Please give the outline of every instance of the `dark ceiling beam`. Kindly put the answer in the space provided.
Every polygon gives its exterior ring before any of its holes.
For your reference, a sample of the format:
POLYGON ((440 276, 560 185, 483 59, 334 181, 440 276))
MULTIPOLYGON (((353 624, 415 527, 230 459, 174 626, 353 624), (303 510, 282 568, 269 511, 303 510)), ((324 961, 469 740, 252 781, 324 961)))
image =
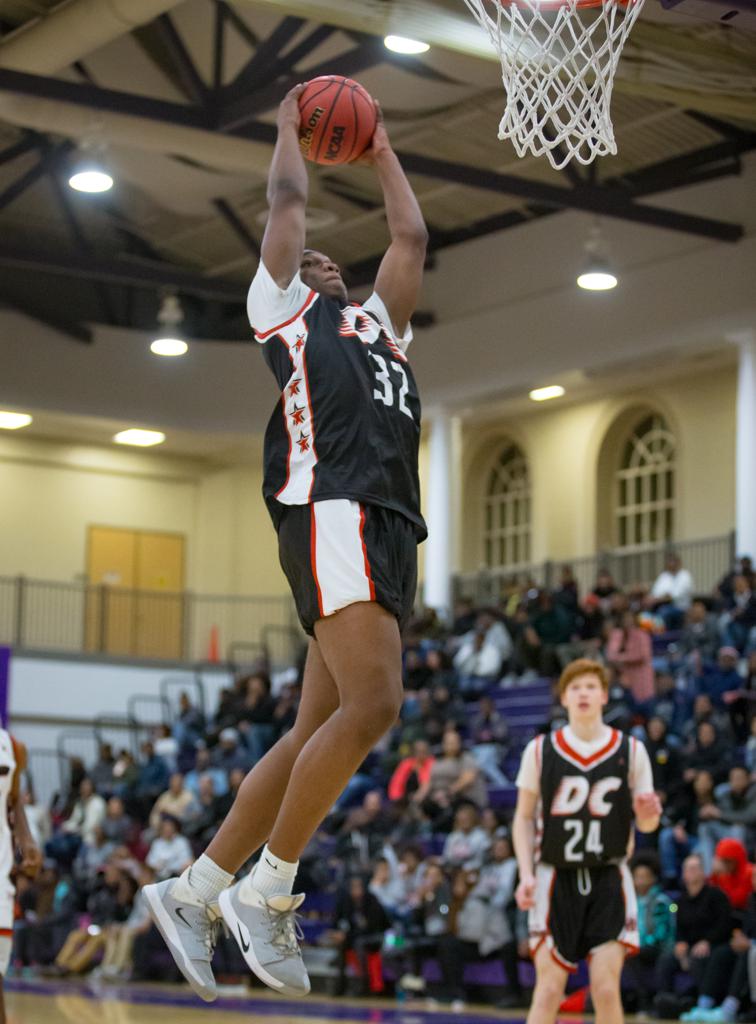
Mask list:
POLYGON ((523 199, 567 209, 573 209, 723 241, 734 242, 742 238, 744 232, 741 225, 644 205, 634 202, 620 191, 586 185, 568 189, 471 166, 410 153, 398 153, 405 171, 489 191, 517 196, 523 199))
POLYGON ((344 182, 322 177, 320 183, 321 187, 327 192, 340 198, 350 203, 359 209, 368 211, 376 209, 383 206, 382 202, 379 202, 358 193, 352 189, 344 182))
POLYGON ((0 212, 7 207, 43 177, 74 148, 73 143, 66 142, 50 148, 40 154, 39 159, 36 164, 0 193, 0 212))
MULTIPOLYGON (((218 120, 218 126, 221 131, 227 132, 244 127, 257 115, 273 108, 281 101, 288 91, 300 82, 302 74, 291 74, 281 80, 274 82, 258 90, 250 96, 234 101, 221 109, 218 120)), ((349 77, 376 65, 384 60, 386 51, 382 43, 376 39, 372 39, 343 54, 307 70, 308 79, 327 74, 341 75, 349 77)))
POLYGON ((228 96, 235 99, 249 91, 253 91, 262 83, 282 51, 289 44, 305 23, 301 17, 285 16, 266 39, 262 41, 254 54, 248 62, 238 73, 228 87, 228 96))
POLYGON ((721 142, 659 162, 649 167, 633 172, 625 178, 614 179, 619 185, 627 183, 630 191, 635 193, 641 187, 650 192, 671 190, 678 184, 682 187, 690 183, 692 172, 702 169, 716 168, 729 163, 748 150, 756 148, 756 134, 753 134, 750 145, 733 141, 721 142))
POLYGON ((173 69, 187 98, 200 106, 206 105, 209 91, 169 13, 164 13, 151 23, 150 27, 159 39, 168 55, 173 69))
POLYGON ((738 142, 747 141, 749 137, 753 138, 754 133, 702 112, 689 109, 685 111, 686 116, 711 129, 718 132, 726 138, 738 142))
POLYGON ((225 199, 218 198, 213 201, 213 204, 226 222, 245 246, 256 258, 260 258, 260 245, 236 212, 231 205, 225 199))
POLYGON ((0 305, 12 309, 37 322, 62 334, 79 343, 91 344, 93 340, 93 333, 88 327, 75 321, 51 317, 47 313, 40 310, 34 305, 0 291, 0 305))
POLYGON ((217 92, 224 85, 225 71, 225 51, 227 10, 224 4, 216 2, 215 7, 213 34, 213 90, 217 92))
POLYGON ((150 289, 167 288, 229 303, 245 303, 246 288, 234 282, 206 277, 199 273, 166 264, 115 256, 89 256, 79 253, 55 253, 45 250, 26 249, 0 243, 0 266, 33 271, 66 277, 81 278, 150 289))
POLYGON ((239 34, 250 47, 254 49, 259 45, 260 40, 256 33, 231 5, 223 0, 216 0, 216 2, 220 2, 225 9, 227 21, 234 27, 239 34))
MULTIPOLYGON (((283 56, 279 56, 272 70, 274 74, 279 75, 287 74, 302 60, 309 56, 326 40, 339 30, 334 26, 328 25, 318 25, 294 47, 283 56)), ((307 71, 308 78, 313 76, 307 71)))
POLYGON ((0 166, 13 161, 19 157, 38 148, 39 137, 34 134, 30 133, 0 152, 0 166))

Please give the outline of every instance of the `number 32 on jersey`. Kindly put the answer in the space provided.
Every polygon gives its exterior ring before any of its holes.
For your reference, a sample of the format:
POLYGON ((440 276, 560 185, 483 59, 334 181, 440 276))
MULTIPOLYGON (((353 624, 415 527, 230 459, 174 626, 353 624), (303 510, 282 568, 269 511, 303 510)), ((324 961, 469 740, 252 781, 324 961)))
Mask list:
POLYGON ((399 384, 397 400, 399 410, 413 420, 412 414, 406 402, 406 398, 409 387, 409 382, 405 371, 400 362, 392 360, 388 365, 385 357, 370 350, 369 357, 377 364, 376 371, 376 386, 373 392, 374 399, 382 402, 387 406, 391 407, 394 405, 395 389, 390 370, 399 378, 399 384))
POLYGON ((601 828, 603 819, 611 812, 612 806, 607 797, 622 786, 622 779, 616 776, 602 778, 591 786, 586 776, 564 776, 552 801, 550 812, 552 816, 565 818, 564 827, 568 835, 565 844, 565 861, 580 863, 587 852, 600 857, 603 852, 601 828))

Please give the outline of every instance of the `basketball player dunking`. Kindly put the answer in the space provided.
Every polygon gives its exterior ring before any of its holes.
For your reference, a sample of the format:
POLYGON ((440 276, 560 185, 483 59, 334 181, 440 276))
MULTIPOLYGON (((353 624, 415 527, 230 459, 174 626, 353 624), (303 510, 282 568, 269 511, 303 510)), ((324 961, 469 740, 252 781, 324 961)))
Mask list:
POLYGON ((303 627, 311 637, 297 722, 247 775, 232 810, 204 854, 181 876, 144 889, 153 917, 182 972, 198 994, 208 1002, 217 996, 211 966, 217 905, 252 971, 267 985, 288 997, 308 993, 309 982, 297 940, 295 914, 304 897, 291 894, 300 854, 360 763, 397 717, 402 703, 400 628, 411 612, 416 584, 416 547, 427 531, 419 510, 418 457, 421 406, 405 352, 412 336, 409 323, 421 285, 427 235, 419 205, 391 147, 380 115, 369 154, 383 192, 391 243, 378 269, 373 294, 362 304, 350 304, 338 266, 324 254, 304 248, 308 179, 299 141, 299 85, 285 97, 278 111, 278 134, 268 182, 269 213, 259 267, 248 296, 248 316, 282 394, 266 433, 264 495, 278 534, 280 560, 291 587, 303 627), (266 842, 253 872, 231 888, 235 872, 266 842))
POLYGON ((608 680, 602 665, 583 658, 566 666, 558 683, 561 702, 568 712, 568 727, 534 739, 526 746, 516 784, 519 790, 512 833, 521 877, 515 897, 520 908, 529 910, 530 945, 536 968, 536 984, 527 1024, 555 1024, 568 973, 576 970, 579 959, 590 958, 590 984, 597 1024, 621 1024, 624 1020, 620 996, 620 976, 626 953, 638 949, 637 915, 635 893, 626 860, 631 849, 634 822, 642 833, 656 830, 662 807, 654 791, 650 760, 643 744, 603 724, 601 712, 608 699, 608 680))
POLYGON ((42 862, 41 852, 34 842, 29 829, 20 795, 20 778, 27 765, 26 747, 6 731, 0 728, 0 1024, 5 1024, 6 1019, 4 1001, 3 981, 7 973, 11 954, 14 916, 15 890, 12 877, 17 871, 33 878, 38 872, 42 862), (20 861, 16 864, 16 852, 20 861))

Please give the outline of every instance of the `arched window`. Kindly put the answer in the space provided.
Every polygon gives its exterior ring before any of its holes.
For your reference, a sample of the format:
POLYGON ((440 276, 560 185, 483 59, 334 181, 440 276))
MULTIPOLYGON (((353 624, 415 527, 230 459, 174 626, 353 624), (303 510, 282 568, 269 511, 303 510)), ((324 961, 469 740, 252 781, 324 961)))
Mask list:
POLYGON ((528 563, 530 559, 530 533, 531 499, 528 463, 520 448, 512 443, 508 443, 502 449, 488 475, 484 500, 483 547, 484 564, 489 568, 504 568, 528 563))
POLYGON ((615 525, 617 546, 621 548, 641 547, 670 541, 674 538, 676 442, 674 437, 662 416, 655 413, 645 415, 635 426, 621 448, 620 464, 615 477, 615 525))

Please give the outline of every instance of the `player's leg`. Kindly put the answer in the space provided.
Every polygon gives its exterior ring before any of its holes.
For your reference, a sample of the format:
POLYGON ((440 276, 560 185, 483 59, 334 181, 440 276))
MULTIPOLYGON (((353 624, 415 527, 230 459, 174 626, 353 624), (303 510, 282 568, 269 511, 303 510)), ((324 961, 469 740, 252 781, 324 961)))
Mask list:
POLYGON ((537 951, 534 958, 536 973, 536 982, 530 1007, 527 1018, 527 1024, 555 1024, 561 1001, 563 1000, 568 971, 554 959, 550 950, 544 941, 537 951))
POLYGON ((592 950, 590 965, 590 988, 597 1024, 623 1024, 624 1018, 620 990, 620 980, 627 950, 618 941, 610 941, 592 950))
MULTIPOLYGON (((10 934, 2 934, 0 937, 0 1024, 6 1024, 6 1017, 4 993, 4 979, 7 974, 11 958, 12 938, 10 934)), ((11 931, 11 928, 5 928, 1 930, 6 933, 11 931)), ((12 927, 12 918, 8 922, 12 927)))
POLYGON ((153 919, 184 976, 197 994, 206 1001, 215 1000, 217 991, 211 967, 217 928, 213 915, 208 915, 208 904, 214 902, 237 870, 268 838, 297 756, 310 737, 334 712, 338 705, 338 691, 321 655, 318 643, 313 640, 310 644, 303 678, 302 697, 295 724, 274 746, 245 778, 230 812, 201 860, 208 878, 198 878, 200 863, 180 878, 144 887, 144 893, 153 919))

